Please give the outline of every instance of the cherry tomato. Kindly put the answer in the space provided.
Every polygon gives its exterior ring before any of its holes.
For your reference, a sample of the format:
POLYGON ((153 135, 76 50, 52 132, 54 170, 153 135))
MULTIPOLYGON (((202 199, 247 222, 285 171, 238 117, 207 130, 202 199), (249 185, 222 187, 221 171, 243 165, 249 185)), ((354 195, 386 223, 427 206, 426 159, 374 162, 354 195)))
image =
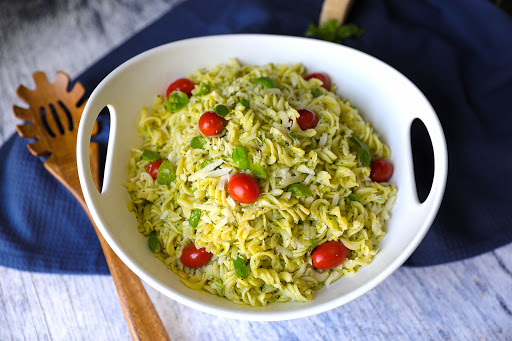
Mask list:
POLYGON ((157 176, 158 170, 163 161, 163 159, 161 159, 149 163, 147 167, 147 172, 151 175, 154 180, 156 180, 157 176))
POLYGON ((344 245, 341 241, 333 240, 324 243, 316 247, 311 254, 313 263, 314 266, 319 269, 331 269, 336 267, 343 263, 347 257, 349 252, 348 248, 344 245))
POLYGON ((213 255, 204 248, 197 249, 194 243, 192 243, 185 247, 181 255, 180 259, 183 264, 188 267, 193 268, 199 268, 205 265, 209 262, 213 255))
POLYGON ((238 173, 231 178, 228 183, 228 191, 231 197, 239 202, 244 203, 252 203, 256 201, 260 193, 259 183, 252 176, 242 173, 238 173))
POLYGON ((170 84, 166 92, 166 98, 168 98, 170 94, 174 91, 181 91, 185 93, 189 97, 191 97, 191 93, 194 88, 195 84, 193 82, 186 78, 181 78, 177 80, 170 84))
POLYGON ((212 111, 208 111, 201 116, 199 120, 199 130, 204 134, 208 136, 213 136, 219 134, 222 130, 224 126, 224 119, 212 111))
POLYGON ((330 86, 330 78, 324 73, 313 73, 308 75, 303 79, 308 80, 312 78, 316 78, 322 81, 322 87, 323 87, 328 90, 329 90, 330 86))
POLYGON ((300 116, 297 118, 297 122, 302 130, 305 130, 315 128, 318 123, 319 120, 317 115, 312 111, 308 109, 299 109, 298 112, 300 116))
POLYGON ((384 182, 386 181, 392 176, 393 172, 393 166, 388 160, 384 159, 378 159, 373 161, 372 160, 371 167, 370 177, 373 181, 380 182, 384 182))

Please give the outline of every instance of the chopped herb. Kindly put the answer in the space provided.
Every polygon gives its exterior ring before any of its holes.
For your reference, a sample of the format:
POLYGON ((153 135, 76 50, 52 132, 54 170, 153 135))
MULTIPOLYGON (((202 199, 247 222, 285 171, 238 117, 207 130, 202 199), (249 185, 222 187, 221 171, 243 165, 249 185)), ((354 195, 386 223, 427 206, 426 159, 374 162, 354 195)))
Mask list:
POLYGON ((161 246, 159 241, 155 233, 154 232, 150 234, 148 240, 148 245, 150 249, 153 253, 156 253, 161 251, 161 246))
POLYGON ((313 251, 315 248, 318 242, 318 239, 317 238, 313 238, 311 239, 310 240, 311 245, 310 248, 310 253, 313 252, 313 251))
POLYGON ((144 150, 141 157, 142 157, 143 160, 149 161, 151 162, 156 161, 161 159, 161 157, 158 153, 151 150, 144 150))
POLYGON ((200 85, 199 91, 196 94, 196 96, 201 96, 205 95, 209 93, 211 89, 211 85, 207 83, 202 82, 200 85))
POLYGON ((312 194, 312 192, 310 188, 303 184, 299 183, 291 185, 287 188, 287 191, 293 193, 291 194, 297 197, 306 196, 311 196, 312 194))
POLYGON ((362 200, 360 196, 354 193, 352 193, 347 196, 347 198, 351 201, 356 201, 361 202, 361 200, 362 200))
POLYGON ((238 257, 235 260, 233 257, 233 262, 235 270, 236 275, 239 277, 244 279, 248 277, 249 273, 249 272, 244 260, 242 258, 238 257))
POLYGON ((159 184, 164 185, 169 185, 174 181, 175 177, 175 173, 173 168, 169 160, 164 160, 160 166, 157 173, 157 180, 159 184))
POLYGON ((233 160, 238 167, 242 169, 247 169, 250 167, 250 163, 247 151, 246 150, 243 146, 238 146, 233 150, 232 155, 233 160))
POLYGON ((225 117, 229 113, 229 109, 225 106, 221 104, 220 104, 216 106, 214 110, 217 115, 221 117, 225 117))
POLYGON ((311 37, 315 37, 319 39, 328 41, 333 42, 341 43, 343 39, 354 37, 359 37, 366 31, 360 28, 353 24, 346 24, 338 27, 338 21, 334 19, 325 22, 320 28, 311 23, 305 35, 311 37))
POLYGON ((276 82, 271 78, 267 77, 260 77, 258 78, 253 80, 253 84, 254 83, 260 84, 266 88, 278 88, 278 86, 276 82))
POLYGON ((224 290, 224 284, 220 282, 215 282, 218 291, 221 292, 224 290))
POLYGON ((262 166, 254 164, 251 164, 249 168, 253 175, 260 179, 261 179, 265 180, 269 178, 269 174, 266 168, 262 166))
POLYGON ((214 161, 210 159, 207 159, 205 160, 201 163, 200 168, 201 169, 207 166, 207 165, 212 163, 214 161))
POLYGON ((203 149, 203 148, 206 143, 206 139, 203 137, 195 136, 197 137, 192 138, 190 144, 191 147, 195 149, 203 149))
POLYGON ((201 216, 201 210, 199 209, 194 209, 191 214, 189 218, 189 223, 191 227, 197 227, 199 220, 201 216))
POLYGON ((316 98, 322 95, 322 93, 319 87, 315 86, 315 88, 313 90, 313 97, 316 98))
POLYGON ((350 136, 350 140, 359 146, 361 150, 361 156, 360 154, 361 161, 364 166, 370 167, 371 163, 371 157, 370 152, 368 147, 363 141, 358 138, 354 136, 352 136, 351 138, 350 136))
POLYGON ((241 103, 245 108, 249 108, 250 106, 249 101, 247 99, 243 99, 240 101, 240 105, 241 103))
POLYGON ((298 136, 294 134, 291 134, 290 137, 294 139, 298 139, 298 136))
POLYGON ((189 103, 189 99, 188 95, 183 92, 179 91, 173 91, 169 96, 166 107, 168 111, 173 112, 183 109, 189 103))

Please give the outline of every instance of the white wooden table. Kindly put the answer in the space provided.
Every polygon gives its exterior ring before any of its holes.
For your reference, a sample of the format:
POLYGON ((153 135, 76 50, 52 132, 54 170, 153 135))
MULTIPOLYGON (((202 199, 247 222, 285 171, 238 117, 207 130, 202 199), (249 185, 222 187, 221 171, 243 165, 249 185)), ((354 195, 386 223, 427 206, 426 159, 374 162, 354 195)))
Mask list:
MULTIPOLYGON (((475 258, 444 265, 421 268, 401 268, 383 283, 366 295, 340 308, 308 318, 279 322, 251 322, 231 320, 202 313, 177 303, 148 287, 147 289, 173 340, 341 340, 345 339, 380 340, 512 340, 512 244, 475 258)), ((86 1, 74 0, 43 3, 35 0, 3 2, 0 10, 0 144, 14 132, 17 121, 11 114, 12 105, 19 102, 15 97, 15 90, 19 84, 32 85, 31 74, 39 69, 53 76, 58 69, 76 76, 95 60, 171 7, 177 0, 163 0, 86 1)), ((131 338, 110 276, 86 275, 63 275, 31 273, 0 267, 0 340, 128 340, 131 338)))

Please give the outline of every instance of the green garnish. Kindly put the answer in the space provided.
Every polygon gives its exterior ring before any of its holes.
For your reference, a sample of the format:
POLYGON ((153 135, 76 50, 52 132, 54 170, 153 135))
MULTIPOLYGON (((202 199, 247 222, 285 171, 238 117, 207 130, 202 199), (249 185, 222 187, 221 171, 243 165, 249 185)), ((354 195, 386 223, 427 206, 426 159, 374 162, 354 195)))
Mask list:
POLYGON ((245 148, 241 146, 237 146, 233 151, 232 156, 233 160, 238 167, 242 169, 247 169, 250 167, 250 163, 248 154, 245 148))
POLYGON ((294 139, 298 139, 298 136, 294 134, 291 134, 290 137, 294 139))
POLYGON ((338 27, 338 21, 334 19, 325 22, 320 28, 311 23, 305 34, 306 36, 315 37, 319 39, 328 41, 333 42, 342 43, 342 40, 347 38, 354 37, 359 37, 366 31, 360 28, 353 24, 346 24, 338 27))
POLYGON ((371 163, 371 157, 370 152, 368 147, 363 141, 358 138, 354 136, 353 136, 349 138, 351 139, 350 140, 359 146, 361 150, 361 161, 364 166, 370 167, 371 163))
POLYGON ((322 95, 322 92, 320 88, 316 86, 315 87, 313 90, 313 97, 316 98, 322 95))
POLYGON ((347 198, 351 201, 356 201, 361 202, 361 200, 362 200, 360 196, 354 193, 352 193, 347 196, 347 198))
POLYGON ((276 82, 271 78, 267 77, 260 77, 258 78, 253 80, 252 82, 255 83, 260 84, 266 88, 278 88, 278 86, 276 82))
POLYGON ((196 96, 201 96, 205 95, 209 93, 211 89, 211 85, 207 83, 203 83, 203 81, 200 85, 199 91, 196 94, 196 96))
POLYGON ((287 191, 293 193, 291 194, 297 197, 306 196, 311 196, 312 194, 312 192, 310 188, 303 184, 299 183, 295 184, 293 184, 288 187, 287 190, 287 191))
POLYGON ((144 160, 152 162, 161 159, 161 157, 158 153, 151 150, 144 150, 141 157, 144 160))
POLYGON ((313 238, 311 239, 310 240, 311 245, 310 248, 310 253, 314 250, 318 242, 318 239, 317 238, 313 238))
POLYGON ((221 104, 220 104, 216 106, 214 110, 217 115, 221 117, 224 117, 229 113, 229 109, 225 106, 221 104))
POLYGON ((240 101, 240 105, 241 103, 245 108, 249 108, 250 106, 249 101, 247 99, 243 99, 240 101))
POLYGON ((159 241, 155 233, 154 232, 150 234, 148 240, 148 245, 150 249, 153 253, 156 253, 161 251, 161 246, 159 241))
POLYGON ((235 260, 233 257, 233 262, 235 270, 236 275, 239 277, 244 279, 248 277, 249 273, 249 272, 244 260, 242 258, 238 257, 235 260))
POLYGON ((215 282, 218 291, 221 292, 224 290, 224 284, 220 282, 215 282))
POLYGON ((174 169, 171 164, 169 160, 164 160, 160 166, 157 173, 157 180, 159 184, 164 185, 169 185, 173 182, 175 178, 175 174, 174 169))
POLYGON ((173 112, 183 109, 189 103, 189 99, 188 95, 183 92, 179 91, 173 91, 169 96, 166 106, 168 111, 173 112))
POLYGON ((197 227, 199 220, 201 216, 201 210, 199 209, 194 209, 191 214, 189 218, 189 223, 191 227, 197 227))
POLYGON ((203 148, 206 143, 206 139, 203 137, 197 136, 193 138, 192 138, 190 142, 190 146, 195 149, 203 149, 203 148))
POLYGON ((251 164, 249 168, 252 174, 258 178, 261 179, 265 180, 269 178, 269 174, 266 168, 262 166, 254 164, 251 164))
POLYGON ((207 159, 205 160, 201 163, 200 168, 201 169, 207 166, 207 165, 212 163, 214 161, 210 159, 207 159))

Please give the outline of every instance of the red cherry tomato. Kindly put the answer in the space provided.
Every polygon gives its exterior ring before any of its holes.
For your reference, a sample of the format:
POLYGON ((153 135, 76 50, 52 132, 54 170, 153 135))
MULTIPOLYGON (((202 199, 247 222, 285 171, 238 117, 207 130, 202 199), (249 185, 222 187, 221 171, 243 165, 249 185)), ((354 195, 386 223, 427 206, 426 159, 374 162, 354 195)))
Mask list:
POLYGON ((252 176, 242 173, 238 173, 231 178, 228 183, 228 191, 231 197, 237 201, 243 203, 252 203, 256 201, 260 193, 259 183, 252 176))
POLYGON ((372 160, 371 167, 370 177, 373 181, 380 182, 384 182, 386 181, 392 176, 393 172, 393 166, 388 160, 384 159, 378 159, 373 161, 372 160))
POLYGON ((195 84, 190 80, 186 78, 181 78, 177 80, 170 84, 166 92, 166 98, 168 98, 170 94, 174 91, 181 91, 185 93, 190 97, 191 97, 191 93, 194 88, 195 84))
POLYGON ((188 267, 193 268, 199 268, 205 265, 209 262, 213 255, 204 248, 197 249, 195 245, 192 243, 185 247, 181 255, 180 259, 183 264, 188 267))
POLYGON ((328 90, 329 90, 330 86, 330 78, 324 73, 313 73, 308 75, 303 79, 308 80, 312 78, 316 78, 322 81, 322 87, 323 87, 328 90))
POLYGON ((316 247, 311 254, 313 263, 314 266, 319 269, 331 269, 336 267, 343 263, 347 257, 349 252, 348 248, 344 245, 341 241, 333 240, 324 243, 316 247))
POLYGON ((297 122, 302 130, 305 130, 315 128, 318 123, 319 120, 317 115, 312 111, 308 109, 299 109, 298 112, 300 116, 297 118, 297 122))
POLYGON ((199 129, 204 135, 211 136, 219 134, 222 130, 224 126, 224 119, 212 111, 208 111, 201 116, 199 120, 199 129))
POLYGON ((154 161, 149 163, 147 167, 147 171, 152 177, 155 180, 157 177, 158 170, 163 161, 163 159, 159 159, 161 160, 154 161))

